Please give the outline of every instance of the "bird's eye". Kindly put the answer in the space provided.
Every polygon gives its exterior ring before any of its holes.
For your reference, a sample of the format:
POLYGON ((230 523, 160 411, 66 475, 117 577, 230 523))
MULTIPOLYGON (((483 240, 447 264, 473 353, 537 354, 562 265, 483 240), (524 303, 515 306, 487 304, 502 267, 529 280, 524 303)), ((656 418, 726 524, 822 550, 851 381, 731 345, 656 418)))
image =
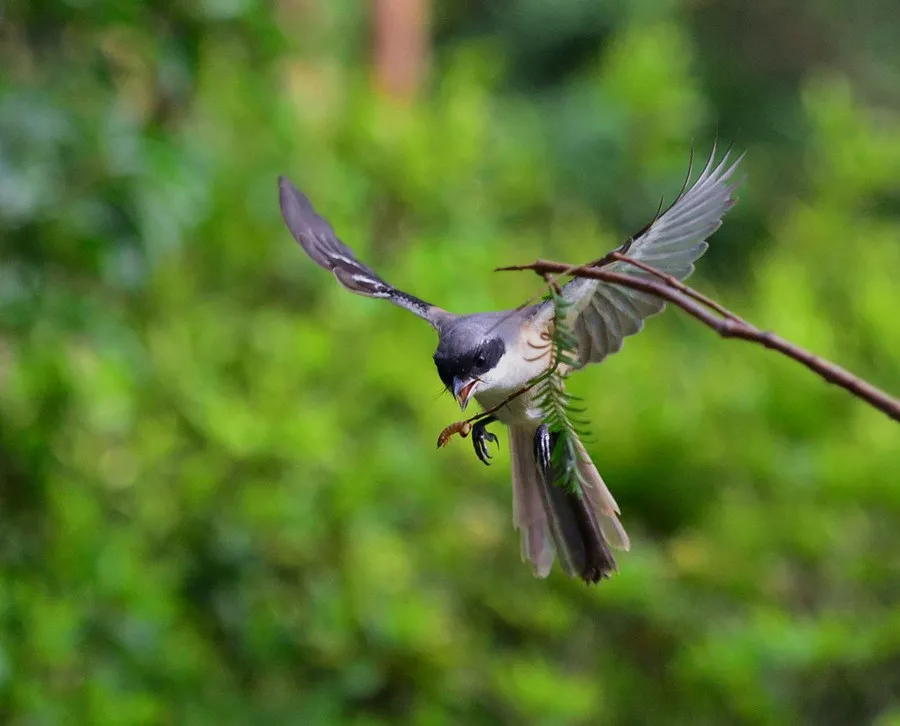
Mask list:
POLYGON ((483 353, 479 353, 475 355, 474 361, 475 365, 480 367, 486 364, 486 359, 483 353))

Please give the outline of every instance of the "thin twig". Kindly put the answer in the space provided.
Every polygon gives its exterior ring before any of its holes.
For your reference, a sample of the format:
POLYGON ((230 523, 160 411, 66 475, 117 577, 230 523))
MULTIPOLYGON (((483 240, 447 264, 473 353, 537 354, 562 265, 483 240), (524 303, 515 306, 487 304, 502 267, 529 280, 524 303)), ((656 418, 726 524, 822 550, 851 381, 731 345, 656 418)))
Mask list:
POLYGON ((464 438, 467 437, 471 429, 471 425, 480 420, 493 414, 514 400, 532 389, 540 381, 536 379, 508 396, 500 403, 490 409, 481 412, 465 420, 455 422, 446 427, 439 435, 437 443, 437 448, 441 448, 447 445, 454 434, 458 434, 464 438))
POLYGON ((660 281, 652 280, 596 267, 584 268, 551 261, 539 260, 531 264, 496 268, 500 271, 532 270, 542 276, 549 273, 566 275, 575 268, 578 276, 615 284, 650 294, 669 301, 717 332, 724 338, 734 338, 756 343, 777 351, 805 366, 826 381, 842 388, 881 411, 894 420, 900 422, 900 400, 835 364, 811 353, 769 331, 762 331, 698 292, 660 271, 617 252, 622 261, 629 262, 658 277, 660 281), (718 316, 708 309, 715 310, 718 316))

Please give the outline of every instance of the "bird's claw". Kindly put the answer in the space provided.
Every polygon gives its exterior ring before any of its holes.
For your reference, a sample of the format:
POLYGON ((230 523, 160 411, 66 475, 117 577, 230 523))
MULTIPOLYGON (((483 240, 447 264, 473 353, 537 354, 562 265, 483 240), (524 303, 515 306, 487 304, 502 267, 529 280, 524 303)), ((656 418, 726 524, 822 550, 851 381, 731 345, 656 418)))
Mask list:
POLYGON ((549 475, 552 470, 552 454, 555 443, 554 437, 549 428, 546 424, 541 424, 535 432, 534 441, 534 451, 535 459, 539 466, 542 472, 549 475))
POLYGON ((475 452, 479 459, 486 465, 490 465, 490 460, 492 457, 488 450, 487 442, 497 444, 498 440, 497 436, 486 429, 487 421, 478 421, 472 427, 472 441, 475 452))

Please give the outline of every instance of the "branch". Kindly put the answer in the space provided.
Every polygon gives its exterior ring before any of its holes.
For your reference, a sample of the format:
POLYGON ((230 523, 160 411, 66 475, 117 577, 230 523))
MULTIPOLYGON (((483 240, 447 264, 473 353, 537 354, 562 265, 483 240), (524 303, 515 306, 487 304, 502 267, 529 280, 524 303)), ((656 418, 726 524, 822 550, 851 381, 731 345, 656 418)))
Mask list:
POLYGON ((447 426, 439 435, 437 442, 437 448, 442 448, 448 444, 453 435, 459 434, 462 438, 467 437, 471 430, 473 423, 491 415, 499 410, 515 399, 532 389, 538 383, 537 379, 506 397, 503 401, 490 409, 480 412, 465 420, 455 422, 447 426))
MULTIPOLYGON (((756 343, 780 353, 800 363, 828 382, 843 388, 900 423, 900 401, 843 368, 809 352, 771 332, 761 330, 675 278, 617 250, 602 258, 602 265, 616 260, 628 263, 654 276, 656 280, 638 277, 592 265, 579 267, 551 261, 539 260, 531 264, 498 268, 497 271, 531 270, 543 276, 550 274, 568 274, 615 284, 654 295, 672 303, 717 332, 724 338, 734 338, 756 343)), ((524 389, 513 396, 522 394, 524 389)))

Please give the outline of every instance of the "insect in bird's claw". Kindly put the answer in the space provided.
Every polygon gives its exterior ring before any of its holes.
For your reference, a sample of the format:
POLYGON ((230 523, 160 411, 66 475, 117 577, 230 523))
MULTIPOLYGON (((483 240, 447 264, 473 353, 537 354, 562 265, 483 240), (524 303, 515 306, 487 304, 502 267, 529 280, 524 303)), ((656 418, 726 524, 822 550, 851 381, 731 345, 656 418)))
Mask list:
POLYGON ((459 435, 465 439, 472 429, 472 424, 468 421, 457 421, 446 427, 440 434, 437 441, 437 448, 442 448, 448 444, 453 435, 459 435))

